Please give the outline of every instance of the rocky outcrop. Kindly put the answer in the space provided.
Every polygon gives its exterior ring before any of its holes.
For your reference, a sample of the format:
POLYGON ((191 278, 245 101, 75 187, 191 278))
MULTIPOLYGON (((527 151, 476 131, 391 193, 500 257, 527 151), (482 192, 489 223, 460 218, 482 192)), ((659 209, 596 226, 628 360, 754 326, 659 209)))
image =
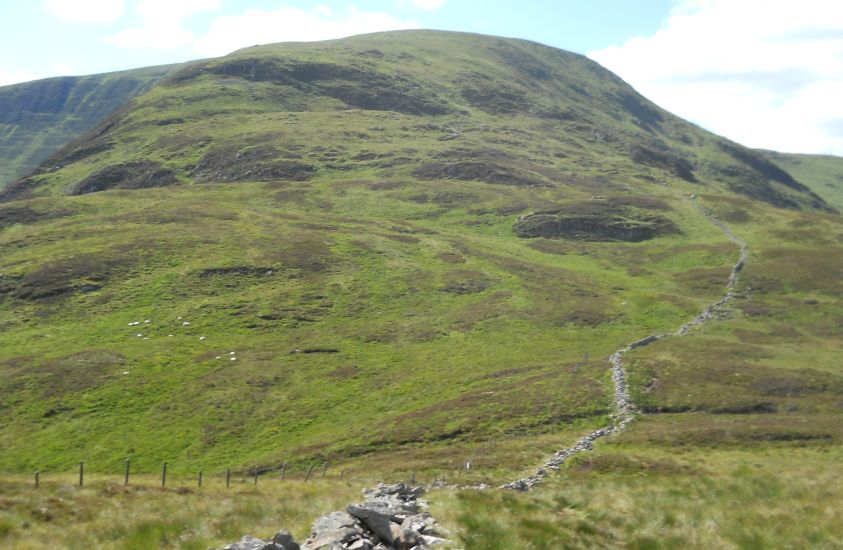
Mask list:
POLYGON ((540 178, 520 168, 513 166, 508 166, 499 162, 494 162, 488 159, 483 159, 482 161, 468 160, 462 160, 448 163, 436 162, 425 163, 415 169, 412 174, 417 178, 426 180, 437 179, 452 179, 464 181, 479 181, 492 184, 498 184, 525 187, 544 187, 548 184, 540 178))
POLYGON ((106 167, 99 170, 68 188, 68 195, 82 195, 112 189, 140 189, 173 185, 179 182, 174 171, 156 162, 147 160, 139 160, 106 167))
POLYGON ((267 146, 262 146, 240 149, 229 146, 219 146, 206 153, 191 174, 199 183, 216 182, 274 181, 293 181, 300 182, 310 180, 317 169, 311 164, 289 157, 290 153, 267 146))
POLYGON ((641 242, 663 235, 680 233, 679 228, 668 218, 643 209, 604 200, 592 200, 563 206, 559 208, 530 213, 519 218, 513 228, 516 235, 526 238, 563 238, 572 240, 641 242))
POLYGON ((225 546, 224 550, 421 550, 445 542, 435 520, 424 509, 428 504, 419 498, 425 493, 423 488, 410 486, 401 483, 391 485, 379 484, 376 489, 363 491, 366 499, 363 503, 349 505, 345 511, 335 511, 320 517, 314 522, 310 535, 303 545, 297 544, 286 530, 281 531, 270 541, 245 536, 238 542, 225 546))
POLYGON ((684 180, 692 183, 697 182, 694 172, 694 166, 686 157, 676 152, 651 146, 636 144, 630 149, 630 156, 633 161, 643 165, 662 169, 684 180))

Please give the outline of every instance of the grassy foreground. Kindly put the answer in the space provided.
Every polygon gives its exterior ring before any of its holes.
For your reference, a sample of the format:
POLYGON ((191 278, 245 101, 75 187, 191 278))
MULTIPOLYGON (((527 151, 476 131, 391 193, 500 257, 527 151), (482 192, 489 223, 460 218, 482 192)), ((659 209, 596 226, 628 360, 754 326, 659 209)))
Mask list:
POLYGON ((840 448, 769 446, 757 449, 711 450, 704 452, 690 450, 676 454, 673 450, 625 449, 628 453, 609 452, 580 459, 563 474, 533 494, 465 491, 448 496, 435 506, 443 517, 457 523, 465 549, 546 548, 627 548, 631 549, 708 548, 762 549, 771 548, 840 548, 843 543, 843 528, 838 520, 843 497, 843 484, 834 465, 842 458, 840 448))
POLYGON ((125 488, 120 481, 99 476, 80 489, 70 475, 49 479, 36 491, 30 480, 19 477, 4 477, 0 491, 0 543, 4 548, 29 549, 42 548, 47 540, 53 548, 98 548, 147 549, 168 548, 202 549, 238 540, 246 533, 269 538, 282 527, 288 527, 297 537, 306 537, 311 522, 322 511, 340 509, 360 496, 359 486, 348 482, 262 480, 256 488, 250 480, 236 479, 228 490, 221 479, 197 489, 195 483, 182 483, 174 479, 170 487, 160 488, 160 479, 149 477, 137 480, 125 488))
MULTIPOLYGON (((516 548, 624 548, 629 549, 686 548, 841 548, 843 532, 838 513, 843 505, 843 485, 837 467, 843 457, 839 444, 819 443, 770 442, 714 448, 652 444, 656 435, 671 428, 659 419, 646 419, 640 428, 651 440, 622 436, 598 447, 597 452, 579 457, 537 490, 527 494, 497 490, 436 490, 428 494, 432 513, 451 534, 454 548, 485 550, 516 548)), ((127 488, 117 476, 96 476, 79 489, 74 475, 46 476, 37 491, 27 476, 4 476, 0 481, 0 544, 5 548, 41 548, 49 540, 52 548, 206 548, 237 540, 245 533, 267 538, 284 526, 303 541, 314 518, 360 499, 360 488, 373 484, 381 469, 376 462, 367 474, 338 481, 336 474, 314 480, 261 478, 257 486, 238 476, 226 490, 222 476, 207 478, 201 490, 191 478, 175 477, 162 490, 159 476, 136 477, 127 488)), ((450 470, 439 473, 456 482, 493 481, 481 465, 479 473, 457 477, 450 470)))

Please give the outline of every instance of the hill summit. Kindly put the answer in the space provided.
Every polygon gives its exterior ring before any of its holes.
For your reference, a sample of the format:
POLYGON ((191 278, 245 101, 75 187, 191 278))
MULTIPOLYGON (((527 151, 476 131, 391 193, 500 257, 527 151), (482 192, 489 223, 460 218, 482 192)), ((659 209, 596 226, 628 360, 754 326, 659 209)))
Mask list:
POLYGON ((757 153, 702 131, 653 105, 612 74, 585 57, 523 41, 428 31, 408 31, 370 35, 326 43, 286 44, 248 48, 225 57, 187 66, 104 122, 77 147, 69 148, 46 163, 41 172, 76 166, 68 182, 58 175, 17 183, 7 197, 38 187, 37 196, 50 190, 79 195, 115 187, 131 188, 190 183, 249 181, 304 181, 345 171, 348 177, 364 170, 388 177, 399 173, 421 179, 448 178, 516 186, 581 186, 565 179, 566 171, 580 172, 587 162, 607 174, 617 169, 644 183, 675 176, 689 182, 717 182, 734 192, 786 207, 828 208, 823 201, 784 170, 757 153), (411 137, 419 149, 388 147, 390 141, 411 137), (364 118, 373 126, 357 128, 364 118), (327 152, 328 144, 343 145, 327 152))

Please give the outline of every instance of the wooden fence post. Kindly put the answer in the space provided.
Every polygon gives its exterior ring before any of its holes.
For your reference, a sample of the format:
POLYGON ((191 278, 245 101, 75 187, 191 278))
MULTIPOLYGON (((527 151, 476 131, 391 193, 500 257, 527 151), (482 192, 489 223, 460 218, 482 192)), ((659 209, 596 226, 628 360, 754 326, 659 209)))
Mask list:
POLYGON ((162 475, 162 486, 163 488, 166 484, 167 470, 167 462, 163 462, 162 475))
POLYGON ((198 487, 202 487, 203 476, 202 471, 199 471, 198 476, 198 487))
POLYGON ((255 473, 254 478, 254 485, 257 486, 258 478, 259 474, 257 473, 255 473))
POLYGON ((84 483, 84 461, 80 461, 79 466, 79 486, 82 487, 84 483))
POLYGON ((130 466, 131 461, 130 458, 126 458, 128 459, 125 459, 124 482, 124 486, 127 486, 129 484, 130 466))
POLYGON ((40 471, 36 471, 35 474, 35 487, 36 489, 39 488, 40 479, 40 471))
POLYGON ((226 476, 226 488, 229 488, 230 486, 230 480, 231 470, 229 469, 227 469, 226 476))
POLYGON ((282 468, 281 479, 285 479, 287 470, 288 464, 287 462, 284 462, 282 466, 282 468))

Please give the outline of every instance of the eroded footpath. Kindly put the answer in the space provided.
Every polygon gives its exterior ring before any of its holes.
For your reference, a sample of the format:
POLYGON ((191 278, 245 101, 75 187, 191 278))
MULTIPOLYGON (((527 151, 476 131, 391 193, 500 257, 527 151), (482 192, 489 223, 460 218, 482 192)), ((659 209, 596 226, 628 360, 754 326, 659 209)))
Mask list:
MULTIPOLYGON (((403 484, 387 485, 380 484, 376 489, 365 491, 367 502, 348 506, 345 511, 333 512, 317 519, 309 538, 301 545, 294 541, 288 531, 282 530, 269 541, 246 536, 239 541, 226 546, 223 550, 385 550, 390 549, 419 550, 447 542, 447 534, 425 510, 426 503, 419 498, 424 493, 424 489, 403 484)), ((675 332, 650 335, 637 340, 614 352, 609 358, 614 389, 614 412, 608 425, 595 430, 581 438, 575 445, 557 451, 531 475, 505 484, 500 488, 527 491, 539 484, 554 470, 558 470, 571 456, 591 450, 596 440, 621 431, 634 419, 636 408, 629 394, 623 360, 626 353, 670 337, 680 337, 716 318, 721 310, 735 298, 740 273, 748 261, 749 251, 745 242, 737 237, 723 222, 701 208, 702 214, 740 248, 739 258, 732 268, 722 297, 708 306, 695 318, 680 326, 675 332)), ((474 488, 485 489, 490 487, 483 485, 474 488)))
POLYGON ((734 299, 739 276, 748 261, 749 251, 745 242, 739 238, 721 221, 712 214, 698 207, 704 216, 740 248, 739 258, 732 268, 726 286, 726 291, 720 299, 706 307, 697 317, 681 326, 676 332, 650 335, 635 341, 625 347, 614 352, 609 359, 612 366, 612 377, 614 388, 614 405, 615 411, 608 425, 595 430, 581 438, 575 445, 557 451, 539 468, 531 475, 505 484, 501 488, 527 491, 539 484, 554 470, 558 470, 568 459, 577 454, 592 450, 596 440, 621 431, 633 420, 636 411, 634 404, 629 394, 623 360, 625 354, 635 349, 646 346, 667 338, 686 335, 695 327, 699 327, 717 317, 718 312, 734 299))

